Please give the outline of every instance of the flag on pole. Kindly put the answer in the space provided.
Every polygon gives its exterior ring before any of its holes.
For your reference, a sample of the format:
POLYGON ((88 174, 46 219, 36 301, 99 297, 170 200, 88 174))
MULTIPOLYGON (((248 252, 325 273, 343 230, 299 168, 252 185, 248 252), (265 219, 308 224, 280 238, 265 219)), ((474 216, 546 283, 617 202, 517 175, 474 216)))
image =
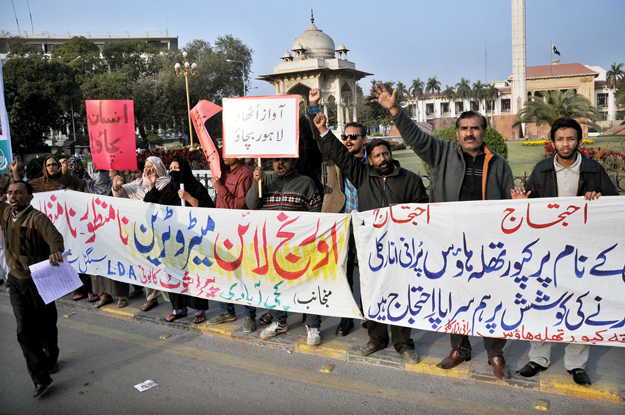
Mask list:
POLYGON ((216 147, 211 137, 205 127, 205 122, 223 109, 219 106, 206 100, 201 100, 190 112, 194 127, 206 158, 209 163, 210 169, 213 177, 221 178, 221 172, 220 157, 216 147))
POLYGON ((12 159, 12 152, 8 118, 4 97, 4 92, 2 68, 2 63, 0 60, 0 174, 8 174, 8 166, 12 159))
POLYGON ((552 48, 552 53, 554 53, 558 55, 559 56, 560 56, 560 52, 557 49, 553 43, 551 44, 552 48))

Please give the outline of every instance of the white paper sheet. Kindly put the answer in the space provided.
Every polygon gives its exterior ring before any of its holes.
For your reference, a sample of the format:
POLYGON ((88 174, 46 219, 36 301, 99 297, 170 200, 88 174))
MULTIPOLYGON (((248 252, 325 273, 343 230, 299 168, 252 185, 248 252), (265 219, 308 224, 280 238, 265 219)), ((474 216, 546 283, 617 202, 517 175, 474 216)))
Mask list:
POLYGON ((56 266, 52 266, 48 259, 36 264, 29 266, 31 275, 40 295, 45 303, 47 304, 73 291, 83 285, 76 271, 71 265, 67 259, 69 251, 62 253, 63 258, 63 262, 56 266))

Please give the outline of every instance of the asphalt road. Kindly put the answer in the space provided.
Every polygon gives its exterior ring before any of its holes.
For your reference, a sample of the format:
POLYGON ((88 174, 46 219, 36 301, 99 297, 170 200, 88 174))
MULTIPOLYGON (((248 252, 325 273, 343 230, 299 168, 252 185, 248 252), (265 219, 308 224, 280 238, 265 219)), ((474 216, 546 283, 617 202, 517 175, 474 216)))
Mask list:
POLYGON ((15 334, 15 321, 8 297, 0 295, 0 414, 174 414, 181 413, 236 414, 402 414, 422 413, 443 414, 465 413, 476 414, 498 414, 537 413, 535 406, 538 400, 549 400, 549 414, 587 414, 591 413, 622 414, 625 410, 623 406, 489 384, 429 375, 359 363, 341 361, 207 336, 174 328, 121 320, 101 315, 81 312, 64 317, 76 310, 59 308, 60 371, 54 375, 51 387, 38 399, 31 398, 33 389, 15 334), (159 386, 140 392, 133 386, 151 379, 159 386), (325 365, 334 365, 329 373, 320 372, 325 365))

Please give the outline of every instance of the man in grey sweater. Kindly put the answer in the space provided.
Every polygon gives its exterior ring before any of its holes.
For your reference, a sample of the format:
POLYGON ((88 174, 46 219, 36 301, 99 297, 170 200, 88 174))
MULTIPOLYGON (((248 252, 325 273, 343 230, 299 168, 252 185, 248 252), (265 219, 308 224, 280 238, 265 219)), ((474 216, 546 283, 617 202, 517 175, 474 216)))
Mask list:
MULTIPOLYGON (((490 150, 483 142, 487 127, 487 120, 480 114, 472 111, 462 112, 456 123, 457 129, 458 147, 449 141, 438 139, 420 130, 416 123, 411 120, 396 103, 396 89, 391 95, 381 83, 372 89, 373 100, 390 111, 392 118, 404 141, 431 169, 430 202, 441 202, 510 199, 510 191, 514 186, 512 172, 506 160, 500 155, 490 150)), ((449 369, 471 359, 471 345, 467 335, 451 334, 452 351, 449 356, 436 365, 443 369, 449 369)), ((505 340, 484 337, 484 346, 488 354, 489 364, 493 366, 495 375, 502 380, 510 377, 502 351, 505 340)))

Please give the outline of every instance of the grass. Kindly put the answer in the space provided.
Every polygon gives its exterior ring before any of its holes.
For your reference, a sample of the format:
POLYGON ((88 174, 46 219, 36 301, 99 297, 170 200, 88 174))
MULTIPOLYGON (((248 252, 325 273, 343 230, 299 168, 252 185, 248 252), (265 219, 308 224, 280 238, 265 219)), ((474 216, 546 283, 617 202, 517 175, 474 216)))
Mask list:
MULTIPOLYGON (((508 160, 514 176, 520 176, 529 175, 536 163, 544 158, 544 148, 540 146, 536 147, 530 146, 521 146, 522 140, 511 140, 506 142, 508 147, 508 160)), ((426 171, 420 158, 411 150, 398 150, 393 153, 393 157, 401 163, 401 166, 418 174, 425 174, 426 171)), ((599 147, 621 152, 625 154, 625 136, 611 136, 609 137, 594 138, 595 143, 586 147, 599 147)))

